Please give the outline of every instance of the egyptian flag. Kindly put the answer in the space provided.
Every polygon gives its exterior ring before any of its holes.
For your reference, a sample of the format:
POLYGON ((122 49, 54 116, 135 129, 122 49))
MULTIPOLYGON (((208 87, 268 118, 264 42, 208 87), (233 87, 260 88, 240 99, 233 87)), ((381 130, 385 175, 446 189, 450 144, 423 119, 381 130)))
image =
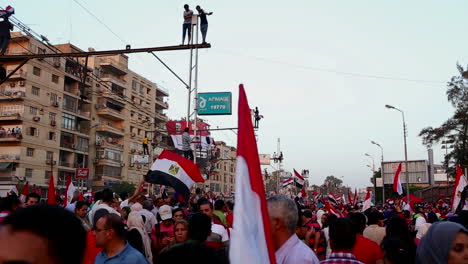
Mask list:
POLYGON ((282 186, 285 187, 294 182, 294 180, 291 176, 291 178, 289 178, 286 180, 282 182, 282 186))
POLYGON ((77 189, 73 184, 71 176, 67 176, 66 185, 65 197, 64 202, 64 207, 65 207, 69 204, 71 204, 74 196, 74 194, 77 189))
POLYGON ((276 263, 275 256, 275 251, 263 180, 260 165, 255 135, 252 123, 251 115, 243 85, 240 85, 239 90, 238 125, 238 135, 235 195, 234 220, 229 249, 230 263, 235 264, 258 263, 276 263))
POLYGON ((363 212, 370 208, 371 206, 371 192, 369 191, 368 190, 363 204, 362 211, 363 212))
POLYGON ((463 174, 464 174, 463 171, 459 165, 457 165, 456 168, 456 180, 453 193, 452 202, 452 212, 461 211, 456 209, 464 209, 466 208, 466 196, 464 191, 466 186, 468 185, 467 183, 466 176, 465 178, 463 174))
POLYGON ((402 164, 400 163, 394 177, 393 187, 393 191, 401 195, 403 194, 403 191, 402 186, 400 181, 400 177, 399 177, 402 170, 402 164))
POLYGON ((29 183, 27 180, 22 189, 22 191, 20 197, 20 201, 23 203, 25 203, 26 197, 29 193, 29 183))
POLYGON ((154 162, 150 170, 145 177, 145 179, 148 183, 165 185, 173 187, 177 193, 182 194, 186 202, 190 197, 190 188, 197 182, 203 183, 204 180, 197 165, 191 161, 179 155, 164 149, 163 151, 154 162))
POLYGON ((299 192, 298 197, 306 198, 307 196, 307 194, 305 190, 303 189, 299 192))
POLYGON ((333 206, 339 205, 338 204, 338 202, 335 196, 331 193, 329 193, 328 196, 329 201, 331 202, 333 206))
POLYGON ((334 206, 330 205, 330 203, 326 201, 324 201, 324 204, 325 208, 329 214, 334 214, 338 217, 341 217, 341 214, 334 206))
POLYGON ((301 188, 303 188, 305 180, 294 168, 293 172, 294 170, 294 179, 296 183, 296 187, 301 188))

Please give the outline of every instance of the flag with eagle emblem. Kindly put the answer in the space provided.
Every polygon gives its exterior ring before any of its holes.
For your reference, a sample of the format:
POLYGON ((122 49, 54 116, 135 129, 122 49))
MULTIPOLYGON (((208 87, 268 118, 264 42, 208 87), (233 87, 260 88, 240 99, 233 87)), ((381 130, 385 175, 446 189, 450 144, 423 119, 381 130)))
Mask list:
POLYGON ((146 181, 153 184, 159 184, 173 187, 177 193, 181 194, 184 197, 185 201, 189 201, 190 189, 196 182, 204 182, 204 180, 197 165, 181 156, 170 151, 164 150, 158 157, 153 164, 150 170, 145 177, 146 181))

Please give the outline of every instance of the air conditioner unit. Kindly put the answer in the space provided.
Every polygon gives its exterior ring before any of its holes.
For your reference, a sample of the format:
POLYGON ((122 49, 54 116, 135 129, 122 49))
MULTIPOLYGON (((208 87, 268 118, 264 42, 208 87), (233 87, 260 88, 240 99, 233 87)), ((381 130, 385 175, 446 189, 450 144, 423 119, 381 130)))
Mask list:
POLYGON ((16 83, 15 82, 11 82, 10 85, 10 87, 15 87, 16 85, 16 83))
POLYGON ((52 162, 52 160, 47 159, 46 162, 46 164, 50 165, 52 162))
POLYGON ((11 94, 11 91, 5 91, 5 95, 8 96, 12 95, 11 94))
POLYGON ((55 120, 51 120, 50 123, 51 126, 56 126, 56 121, 55 120))
POLYGON ((98 83, 96 83, 96 87, 100 87, 100 84, 98 83))
POLYGON ((101 146, 102 145, 102 141, 97 141, 96 144, 97 146, 101 146))
POLYGON ((24 87, 26 83, 25 81, 20 81, 19 84, 19 86, 24 87))
POLYGON ((129 167, 134 167, 134 164, 130 163, 129 167))
POLYGON ((121 163, 120 166, 123 167, 125 166, 125 163, 121 163))
POLYGON ((76 147, 75 143, 74 145, 73 143, 71 146, 72 149, 75 149, 76 147))
POLYGON ((137 165, 137 168, 140 169, 143 167, 141 165, 137 165))
POLYGON ((34 115, 33 120, 37 122, 38 120, 39 122, 40 118, 39 116, 35 116, 34 115))
POLYGON ((139 152, 138 150, 138 154, 142 154, 144 152, 140 150, 139 152))
POLYGON ((130 153, 131 151, 131 153, 135 153, 136 150, 135 149, 131 149, 130 153))

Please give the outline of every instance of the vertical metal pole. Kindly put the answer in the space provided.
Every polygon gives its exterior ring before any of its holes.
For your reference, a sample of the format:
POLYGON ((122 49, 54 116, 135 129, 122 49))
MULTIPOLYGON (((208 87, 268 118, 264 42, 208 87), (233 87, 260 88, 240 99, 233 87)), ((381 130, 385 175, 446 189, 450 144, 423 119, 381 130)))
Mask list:
POLYGON ((405 168, 406 177, 407 195, 407 202, 409 205, 410 201, 410 197, 409 172, 408 173, 409 168, 408 164, 407 147, 407 139, 406 141, 407 135, 407 131, 404 114, 403 111, 401 111, 403 119, 404 138, 404 142, 405 160, 405 164, 406 170, 405 168))
MULTIPOLYGON (((198 105, 198 48, 196 48, 195 51, 195 67, 194 88, 194 124, 195 122, 194 136, 196 139, 197 135, 197 125, 198 105)), ((197 20, 197 24, 195 24, 195 26, 196 32, 195 30, 196 38, 196 44, 198 44, 198 18, 197 20)), ((200 156, 202 151, 201 150, 202 145, 201 142, 201 136, 200 139, 200 156)), ((195 153, 194 158, 194 162, 196 165, 197 156, 195 153)), ((192 37, 193 39, 193 34, 194 32, 192 30, 192 37)))
MULTIPOLYGON (((191 111, 191 99, 192 85, 192 81, 193 57, 193 45, 192 45, 190 49, 190 63, 189 72, 188 99, 188 103, 187 118, 186 123, 187 121, 187 126, 190 130, 189 124, 191 111)), ((192 38, 193 30, 193 26, 191 23, 191 32, 189 40, 189 45, 193 44, 193 37, 192 38)))
POLYGON ((381 146, 381 168, 382 184, 382 204, 386 203, 385 202, 385 189, 384 172, 384 158, 383 149, 381 146))

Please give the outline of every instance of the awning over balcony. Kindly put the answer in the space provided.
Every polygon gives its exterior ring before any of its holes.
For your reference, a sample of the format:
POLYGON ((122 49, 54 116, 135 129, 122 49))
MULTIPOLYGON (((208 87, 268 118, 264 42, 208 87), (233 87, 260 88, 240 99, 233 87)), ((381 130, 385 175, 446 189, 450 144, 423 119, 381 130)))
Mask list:
POLYGON ((6 171, 10 170, 10 168, 13 164, 13 162, 0 162, 0 171, 6 171))

